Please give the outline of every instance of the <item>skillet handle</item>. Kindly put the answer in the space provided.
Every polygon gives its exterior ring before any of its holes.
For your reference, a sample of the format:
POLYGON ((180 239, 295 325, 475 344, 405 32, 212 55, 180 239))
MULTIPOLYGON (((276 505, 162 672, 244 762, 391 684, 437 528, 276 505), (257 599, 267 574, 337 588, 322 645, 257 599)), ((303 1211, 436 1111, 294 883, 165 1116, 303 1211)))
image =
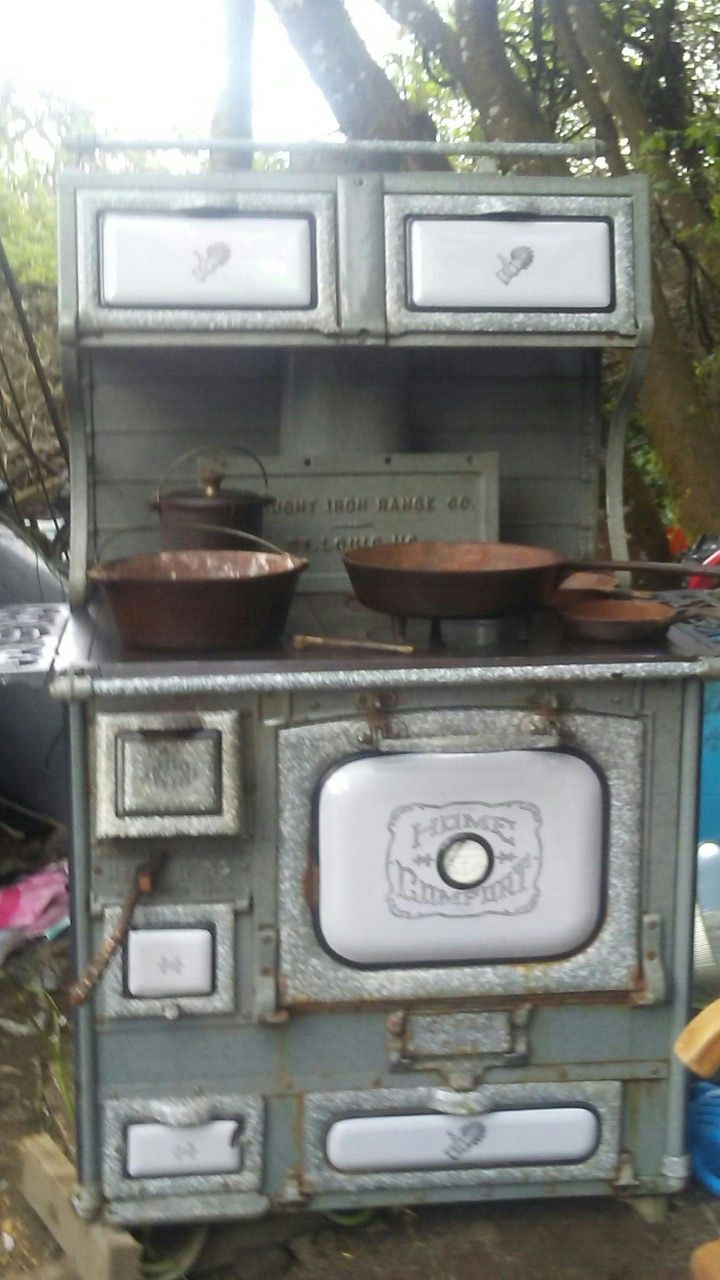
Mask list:
POLYGON ((693 562, 685 562, 625 561, 578 561, 567 560, 559 566, 564 573, 586 570, 591 571, 616 571, 655 572, 667 573, 677 576, 700 575, 720 579, 720 566, 706 566, 693 562))

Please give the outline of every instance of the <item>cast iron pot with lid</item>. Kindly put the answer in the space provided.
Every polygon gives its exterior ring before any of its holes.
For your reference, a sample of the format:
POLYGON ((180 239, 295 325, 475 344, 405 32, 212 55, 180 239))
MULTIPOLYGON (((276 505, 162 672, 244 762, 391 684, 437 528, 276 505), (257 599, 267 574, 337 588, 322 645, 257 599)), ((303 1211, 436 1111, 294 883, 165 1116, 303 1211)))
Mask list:
MULTIPOLYGON (((518 544, 487 542, 420 541, 411 543, 385 544, 352 550, 342 558, 358 600, 367 607, 398 618, 409 617, 440 619, 483 619, 528 612, 549 605, 562 579, 578 569, 620 571, 667 572, 684 576, 695 571, 696 565, 638 561, 570 561, 554 550, 518 544)), ((720 568, 713 574, 720 579, 720 568)))
POLYGON ((88 578, 103 588, 119 633, 128 648, 204 652, 253 650, 275 641, 283 631, 298 578, 309 563, 259 539, 251 539, 269 550, 218 550, 210 549, 168 550, 104 562, 89 570, 88 578))
POLYGON ((263 476, 265 493, 242 489, 222 489, 223 474, 217 466, 208 466, 200 472, 200 488, 165 491, 163 487, 171 471, 192 458, 207 454, 207 449, 201 446, 183 453, 172 462, 160 481, 153 505, 159 510, 162 547, 167 550, 198 549, 237 550, 262 536, 263 514, 265 508, 273 503, 266 471, 260 459, 249 450, 234 448, 231 452, 250 457, 256 463, 263 476), (251 535, 244 542, 236 536, 242 532, 251 535))

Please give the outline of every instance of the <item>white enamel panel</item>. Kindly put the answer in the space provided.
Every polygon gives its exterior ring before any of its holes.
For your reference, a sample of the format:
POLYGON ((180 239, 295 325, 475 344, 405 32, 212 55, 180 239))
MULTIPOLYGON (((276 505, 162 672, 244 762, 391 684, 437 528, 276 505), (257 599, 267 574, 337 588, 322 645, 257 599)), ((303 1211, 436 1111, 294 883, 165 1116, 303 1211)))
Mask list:
POLYGON ((597 1115, 588 1108, 568 1106, 499 1111, 475 1117, 421 1114, 366 1116, 336 1121, 327 1132, 326 1153, 329 1163, 340 1172, 354 1173, 515 1165, 536 1165, 583 1162, 591 1157, 600 1142, 600 1127, 597 1115))
POLYGON ((541 959, 569 954, 590 940, 600 920, 603 896, 603 790, 597 772, 578 755, 552 751, 518 750, 482 753, 414 753, 356 758, 331 771, 321 787, 318 808, 319 928, 325 943, 339 959, 362 965, 541 959), (477 841, 490 856, 472 862, 465 855, 465 841, 477 841), (468 869, 476 866, 484 879, 467 884, 468 869))
POLYGON ((101 220, 101 302, 107 306, 130 307, 153 306, 157 307, 308 308, 312 303, 312 246, 311 225, 309 217, 237 216, 221 217, 119 212, 105 214, 101 220))
POLYGON ((126 1168, 129 1178, 141 1178, 196 1174, 231 1173, 239 1171, 242 1165, 242 1151, 238 1140, 238 1122, 234 1120, 215 1120, 202 1124, 182 1127, 153 1123, 129 1124, 126 1133, 126 1168))
POLYGON ((480 219, 451 217, 444 219, 411 219, 409 241, 409 304, 423 308, 495 308, 522 310, 527 308, 601 310, 612 304, 612 258, 610 225, 602 219, 480 219))
POLYGON ((213 936, 208 928, 151 928, 130 930, 127 940, 127 986, 129 994, 136 997, 152 997, 210 995, 213 989, 213 936))

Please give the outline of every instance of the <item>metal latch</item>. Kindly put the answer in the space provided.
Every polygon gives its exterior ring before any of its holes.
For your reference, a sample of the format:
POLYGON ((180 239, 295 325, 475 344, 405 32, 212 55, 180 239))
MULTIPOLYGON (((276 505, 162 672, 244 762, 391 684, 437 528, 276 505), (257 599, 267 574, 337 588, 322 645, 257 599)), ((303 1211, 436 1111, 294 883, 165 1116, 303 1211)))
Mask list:
POLYGON ((522 1004, 512 1009, 440 1013, 392 1012, 387 1018, 389 1066, 394 1070, 438 1071, 452 1089, 468 1089, 481 1079, 490 1067, 518 1065, 528 1061, 528 1029, 532 1008, 531 1004, 522 1004))

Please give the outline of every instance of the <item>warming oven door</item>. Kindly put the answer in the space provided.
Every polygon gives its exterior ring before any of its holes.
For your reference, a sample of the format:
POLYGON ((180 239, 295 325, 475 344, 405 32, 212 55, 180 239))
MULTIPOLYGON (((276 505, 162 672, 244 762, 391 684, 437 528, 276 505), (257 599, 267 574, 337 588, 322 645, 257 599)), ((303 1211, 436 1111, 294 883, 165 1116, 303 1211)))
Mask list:
POLYGON ((561 742, 528 732, 528 714, 517 711, 438 711, 403 716, 403 737, 378 743, 378 749, 358 753, 358 723, 345 721, 283 730, 280 735, 281 821, 281 987, 289 1004, 381 999, 633 989, 638 977, 638 894, 643 755, 643 725, 630 718, 579 714, 568 727, 572 736, 561 742))

